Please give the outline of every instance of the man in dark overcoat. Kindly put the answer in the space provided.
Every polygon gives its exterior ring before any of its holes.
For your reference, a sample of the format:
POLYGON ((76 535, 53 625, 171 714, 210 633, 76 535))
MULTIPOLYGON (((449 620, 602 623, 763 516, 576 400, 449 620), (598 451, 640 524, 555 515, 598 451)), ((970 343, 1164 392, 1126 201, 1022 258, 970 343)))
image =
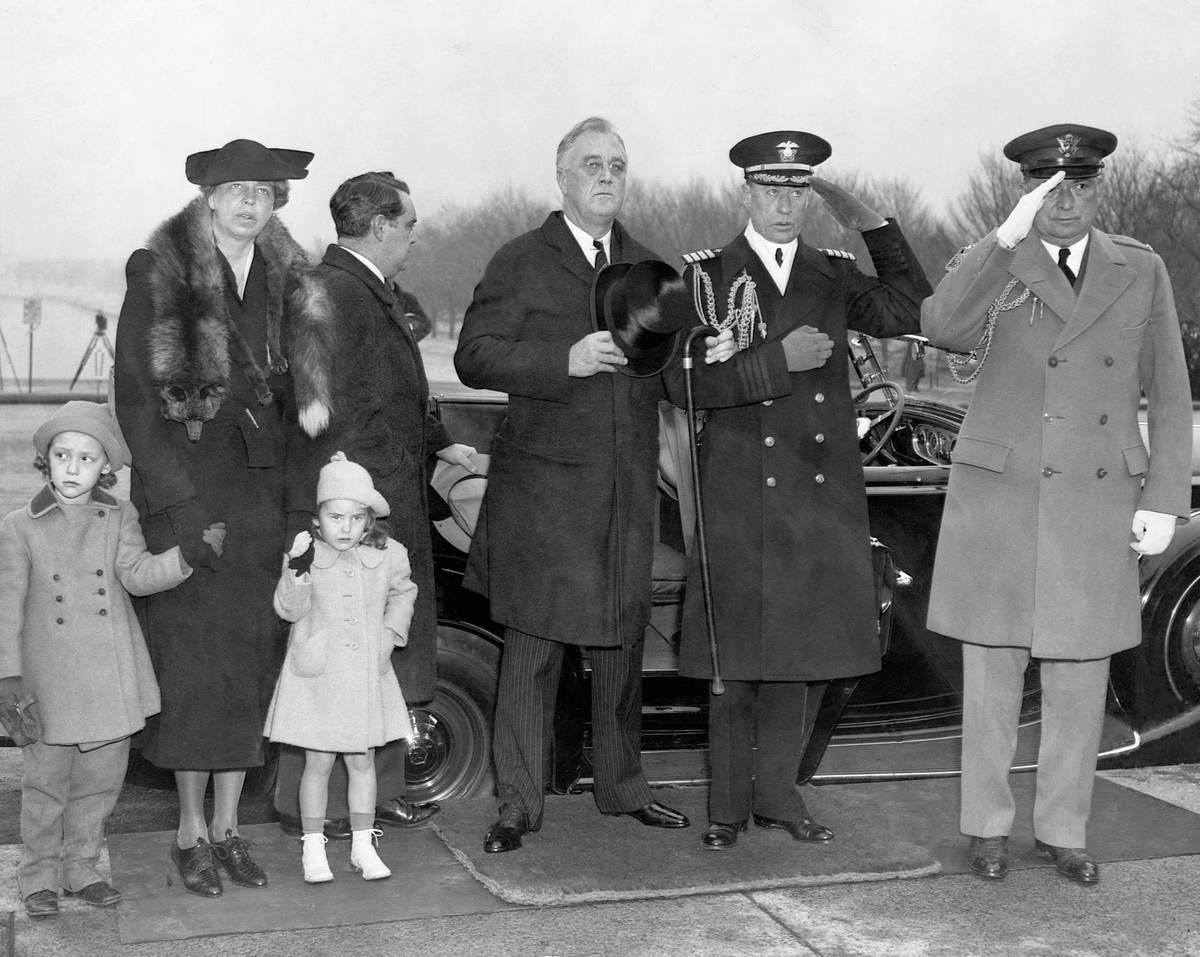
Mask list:
POLYGON ((1019 136, 1005 147, 1005 155, 1021 165, 1026 192, 1005 224, 962 252, 923 309, 922 330, 939 347, 977 354, 974 397, 956 443, 933 577, 928 627, 963 642, 964 684, 961 832, 971 837, 967 855, 971 869, 984 878, 1002 879, 1008 871, 1007 841, 1015 811, 1008 775, 1015 748, 1025 672, 1031 657, 1040 661, 1042 720, 1034 827, 1037 845, 1067 878, 1087 884, 1099 880, 1099 867, 1086 850, 1086 834, 1111 654, 1140 644, 1139 556, 1162 552, 1189 511, 1192 406, 1180 332, 1169 279, 1161 258, 1140 242, 1093 228, 1104 189, 1103 160, 1117 145, 1111 132, 1064 123, 1019 136), (1139 398, 1148 400, 1149 451, 1139 432, 1139 398))
MULTIPOLYGON (((470 470, 474 448, 453 444, 442 424, 428 411, 428 386, 422 359, 405 312, 388 281, 404 267, 412 243, 417 211, 406 184, 388 173, 370 172, 351 178, 340 186, 329 203, 339 241, 329 246, 317 271, 330 300, 334 322, 323 326, 300 324, 293 350, 294 360, 304 368, 320 368, 329 379, 329 406, 311 404, 298 409, 303 433, 296 436, 289 451, 289 511, 294 532, 308 527, 316 510, 315 494, 319 470, 337 450, 366 469, 391 510, 387 520, 394 537, 407 547, 418 594, 407 647, 393 649, 393 665, 408 704, 427 702, 434 697, 436 678, 436 604, 427 497, 427 462, 432 455, 470 470)), ((417 825, 438 811, 436 804, 412 804, 404 798, 407 742, 402 739, 376 749, 377 793, 376 823, 403 826, 417 825)), ((275 801, 286 831, 298 829, 298 786, 304 760, 302 750, 283 746, 275 801)), ((327 833, 348 837, 345 769, 339 761, 330 779, 327 833)))
MULTIPOLYGON (((880 656, 867 509, 855 412, 848 385, 847 329, 883 337, 915 332, 929 285, 897 226, 811 171, 832 152, 823 138, 799 131, 780 131, 747 138, 733 147, 729 159, 746 172, 741 195, 750 217, 746 229, 722 249, 687 254, 684 278, 704 322, 734 332, 739 351, 727 362, 696 366, 695 403, 706 412, 699 464, 706 515, 716 639, 725 693, 710 695, 709 735, 712 780, 705 848, 731 848, 751 817, 759 827, 781 828, 800 841, 831 841, 831 829, 812 821, 795 781, 827 681, 878 671, 880 656), (800 241, 803 211, 815 191, 843 226, 861 231, 879 276, 861 273, 849 252, 813 249, 800 241)), ((713 672, 704 616, 698 557, 692 554, 684 609, 680 672, 707 679, 713 672)), ((670 393, 680 400, 679 375, 673 375, 670 393)))
POLYGON ((607 262, 637 262, 657 257, 630 237, 616 220, 625 196, 627 158, 623 142, 606 119, 591 118, 576 125, 559 144, 556 171, 564 205, 540 226, 502 247, 491 260, 466 313, 454 362, 465 385, 509 392, 508 414, 494 441, 488 487, 470 555, 465 586, 489 596, 493 619, 506 625, 492 744, 501 814, 484 839, 486 852, 505 852, 520 848, 522 835, 540 829, 545 785, 543 750, 552 724, 556 688, 566 645, 586 647, 592 669, 592 707, 596 804, 604 814, 630 814, 647 826, 685 827, 687 817, 655 801, 640 766, 642 636, 649 616, 658 448, 657 401, 665 396, 661 376, 634 378, 616 372, 627 361, 608 331, 595 332, 589 315, 593 275, 607 262))

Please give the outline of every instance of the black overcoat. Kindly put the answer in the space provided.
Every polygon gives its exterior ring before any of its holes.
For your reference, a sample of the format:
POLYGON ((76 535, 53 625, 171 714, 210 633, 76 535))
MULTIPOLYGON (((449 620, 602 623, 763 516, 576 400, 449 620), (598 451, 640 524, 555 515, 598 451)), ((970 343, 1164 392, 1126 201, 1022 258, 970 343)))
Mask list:
MULTIPOLYGON (((657 401, 666 396, 661 377, 638 378, 602 372, 586 378, 568 377, 568 356, 571 345, 593 331, 589 303, 594 271, 557 211, 544 224, 503 246, 491 260, 465 316, 454 363, 464 384, 510 393, 507 415, 494 441, 489 483, 469 559, 465 586, 489 596, 494 619, 518 630, 570 644, 613 647, 639 638, 649 614, 658 448, 657 401)), ((635 262, 658 257, 631 239, 617 222, 612 228, 611 261, 635 262)))
MULTIPOLYGON (((714 257, 688 266, 684 281, 706 301, 698 270, 711 277, 718 321, 724 321, 730 285, 746 274, 754 283, 767 332, 724 364, 695 362, 696 405, 709 411, 702 438, 700 462, 718 646, 723 677, 736 680, 813 681, 871 673, 880 667, 866 499, 854 408, 848 384, 847 329, 883 337, 918 331, 921 301, 931 290, 897 226, 893 224, 863 233, 879 278, 862 273, 852 260, 800 244, 783 297, 742 234, 714 257), (781 338, 800 325, 812 326, 833 338, 833 354, 820 369, 788 373, 781 338)), ((691 555, 679 670, 690 677, 712 677, 697 556, 691 555)), ((682 405, 681 371, 670 375, 671 397, 682 405)))
MULTIPOLYGON (((313 440, 297 431, 289 453, 289 509, 315 514, 318 471, 336 450, 365 467, 392 511, 386 520, 395 538, 407 548, 418 593, 407 646, 394 650, 393 663, 408 703, 430 701, 436 686, 436 601, 427 499, 429 458, 452 442, 438 419, 429 412, 428 383, 419 349, 395 294, 364 264, 341 246, 330 245, 316 272, 332 304, 333 318, 329 369, 331 401, 329 426, 313 440)), ((297 348, 295 354, 310 355, 311 348, 297 348)))
MULTIPOLYGON (((178 587, 141 599, 144 629, 162 698, 161 714, 148 719, 144 745, 146 758, 164 768, 200 770, 256 766, 263 762, 263 723, 287 637, 271 603, 285 537, 283 398, 291 392, 290 377, 269 374, 266 337, 268 250, 259 245, 240 301, 228 265, 219 257, 221 288, 229 314, 264 371, 275 400, 262 406, 238 362, 230 362, 227 394, 213 418, 203 424, 199 441, 190 443, 184 424, 162 418, 160 397, 151 376, 153 327, 167 318, 174 303, 153 294, 156 254, 142 249, 132 255, 126 268, 127 290, 117 327, 114 372, 117 417, 132 454, 131 499, 138 510, 149 550, 158 553, 178 544, 191 564, 206 559, 199 535, 208 524, 220 521, 228 526, 223 555, 213 570, 202 567, 178 587)), ((173 346, 188 349, 182 336, 173 346)), ((185 259, 181 265, 196 269, 196 263, 185 259)))

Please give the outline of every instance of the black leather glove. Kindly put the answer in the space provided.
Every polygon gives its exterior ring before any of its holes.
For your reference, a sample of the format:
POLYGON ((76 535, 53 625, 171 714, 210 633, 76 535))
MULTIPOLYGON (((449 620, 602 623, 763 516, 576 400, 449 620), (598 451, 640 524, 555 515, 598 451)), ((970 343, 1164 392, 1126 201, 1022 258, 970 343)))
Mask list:
POLYGON ((23 747, 41 740, 41 728, 33 695, 24 691, 21 676, 11 676, 0 679, 0 722, 16 747, 23 747))
POLYGON ((218 555, 205 541, 203 537, 210 525, 200 508, 192 502, 188 502, 167 508, 166 513, 172 525, 176 541, 187 564, 193 568, 204 568, 215 570, 218 566, 218 555))

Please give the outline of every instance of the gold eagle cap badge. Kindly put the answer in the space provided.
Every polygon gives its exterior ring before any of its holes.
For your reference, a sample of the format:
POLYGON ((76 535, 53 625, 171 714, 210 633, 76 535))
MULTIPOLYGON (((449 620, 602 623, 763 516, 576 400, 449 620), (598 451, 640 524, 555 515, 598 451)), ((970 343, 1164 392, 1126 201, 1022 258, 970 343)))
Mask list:
POLYGON ((1059 154, 1064 157, 1073 157, 1077 152, 1079 144, 1079 139, 1074 133, 1067 133, 1057 139, 1059 154))
POLYGON ((799 148, 799 144, 789 140, 776 144, 779 156, 779 161, 783 163, 790 163, 795 161, 796 155, 799 148))

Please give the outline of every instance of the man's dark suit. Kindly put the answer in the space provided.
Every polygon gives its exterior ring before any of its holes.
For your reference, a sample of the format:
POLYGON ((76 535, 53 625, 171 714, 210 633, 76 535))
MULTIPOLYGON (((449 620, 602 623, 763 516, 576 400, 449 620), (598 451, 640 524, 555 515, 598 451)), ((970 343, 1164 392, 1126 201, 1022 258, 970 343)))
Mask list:
MULTIPOLYGON (((592 695, 596 802, 603 812, 635 810, 653 801, 640 762, 641 665, 643 632, 649 615, 658 439, 657 401, 664 395, 661 379, 603 373, 580 379, 568 376, 570 346, 593 332, 589 305, 594 269, 557 211, 541 226, 505 245, 492 259, 464 319, 454 363, 465 385, 509 392, 508 415, 493 444, 489 483, 464 584, 490 597, 492 616, 507 627, 493 749, 501 805, 523 806, 534 828, 540 823, 545 779, 542 748, 552 723, 555 690, 565 645, 587 646, 593 670, 592 695)), ((613 224, 610 260, 636 262, 656 257, 613 224)))
MULTIPOLYGON (((414 579, 419 591, 407 647, 393 651, 393 663, 408 705, 433 698, 436 680, 436 608, 427 498, 429 457, 452 443, 443 426, 428 410, 428 385, 420 353, 403 310, 391 290, 361 261, 341 246, 330 245, 318 270, 333 303, 335 336, 332 346, 331 386, 332 406, 329 426, 315 441, 302 437, 294 441, 289 467, 289 509, 316 513, 315 493, 319 469, 336 450, 365 467, 392 510, 387 519, 395 538, 407 547, 414 579)), ((403 795, 406 742, 400 740, 376 751, 379 802, 403 795)), ((304 756, 293 749, 282 749, 275 804, 282 813, 298 814, 297 787, 304 756)), ((339 761, 331 777, 327 817, 346 817, 346 773, 339 761)))

